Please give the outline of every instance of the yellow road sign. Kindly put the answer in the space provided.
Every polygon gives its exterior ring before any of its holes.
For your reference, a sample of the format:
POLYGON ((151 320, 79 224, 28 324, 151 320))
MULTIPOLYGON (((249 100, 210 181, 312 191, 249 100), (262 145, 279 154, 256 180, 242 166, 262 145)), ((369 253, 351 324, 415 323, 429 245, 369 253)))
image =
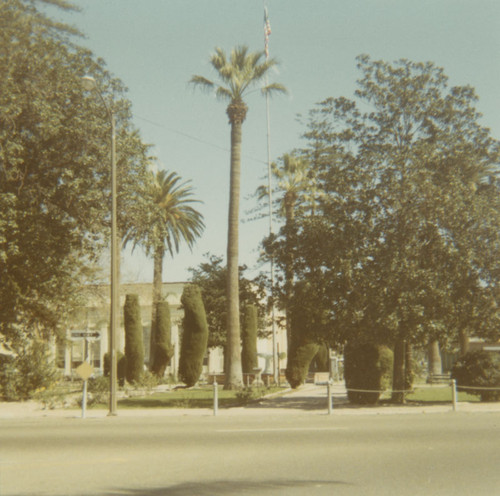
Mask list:
POLYGON ((87 362, 83 362, 83 363, 75 369, 76 373, 84 380, 86 380, 93 374, 94 370, 92 366, 87 362))

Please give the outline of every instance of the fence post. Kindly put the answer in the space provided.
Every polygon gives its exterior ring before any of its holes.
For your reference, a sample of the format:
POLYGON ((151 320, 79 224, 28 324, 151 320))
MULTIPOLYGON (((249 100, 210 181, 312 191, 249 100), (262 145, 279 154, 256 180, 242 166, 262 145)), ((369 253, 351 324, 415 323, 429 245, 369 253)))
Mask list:
POLYGON ((217 416, 218 410, 218 385, 215 377, 214 375, 213 390, 213 412, 214 416, 217 416))
POLYGON ((328 407, 328 415, 331 415, 332 411, 332 389, 331 391, 332 382, 330 379, 327 384, 327 389, 328 407))
POLYGON ((453 411, 456 411, 457 409, 457 386, 455 378, 454 380, 453 378, 451 382, 452 390, 452 397, 453 411))

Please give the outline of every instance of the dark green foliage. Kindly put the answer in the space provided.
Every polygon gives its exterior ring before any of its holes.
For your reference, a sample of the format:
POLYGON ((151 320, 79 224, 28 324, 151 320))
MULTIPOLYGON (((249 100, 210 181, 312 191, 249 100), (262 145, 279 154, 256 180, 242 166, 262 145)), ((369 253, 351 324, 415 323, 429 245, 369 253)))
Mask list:
POLYGON ((452 378, 456 379, 458 386, 469 387, 499 388, 497 391, 490 391, 478 389, 466 389, 465 392, 479 396, 482 401, 500 401, 500 360, 499 357, 491 352, 481 351, 473 351, 465 354, 455 365, 452 370, 452 378))
POLYGON ((29 399, 36 391, 46 389, 55 384, 60 376, 52 361, 46 343, 42 341, 34 341, 24 345, 15 350, 17 354, 13 356, 0 355, 0 398, 9 401, 16 401, 29 399))
POLYGON ((244 315, 242 329, 242 367, 243 373, 253 373, 254 369, 258 367, 257 350, 257 325, 258 315, 257 308, 253 305, 247 305, 244 309, 244 315))
MULTIPOLYGON (((126 376, 127 364, 126 356, 121 352, 117 350, 117 378, 120 386, 124 386, 126 376)), ((104 376, 109 376, 110 372, 110 358, 109 353, 105 353, 103 357, 103 370, 104 376)))
POLYGON ((376 404, 380 395, 379 391, 383 390, 387 384, 388 378, 391 374, 392 358, 392 352, 388 347, 367 343, 349 343, 345 346, 344 353, 344 375, 349 401, 356 404, 376 404), (348 389, 354 389, 374 392, 351 391, 348 389))
POLYGON ((170 310, 168 302, 164 301, 161 301, 156 304, 155 322, 153 323, 151 331, 153 335, 152 345, 152 353, 153 351, 151 371, 158 377, 163 377, 166 368, 174 352, 171 340, 171 325, 170 310))
POLYGON ((199 286, 194 285, 185 285, 181 299, 184 311, 183 328, 179 366, 179 375, 181 380, 189 387, 193 386, 198 380, 202 371, 203 359, 207 350, 208 332, 207 320, 199 286))
POLYGON ((123 98, 124 88, 120 81, 112 78, 103 61, 76 44, 84 38, 74 38, 75 29, 50 19, 46 13, 45 4, 73 10, 67 1, 1 0, 0 5, 0 248, 0 331, 12 345, 15 340, 41 336, 45 337, 56 332, 72 307, 78 306, 82 282, 90 278, 92 268, 106 245, 109 233, 110 153, 110 121, 97 94, 82 90, 81 75, 92 75, 99 84, 104 98, 112 104, 116 116, 119 157, 119 223, 123 229, 133 191, 138 185, 149 155, 138 134, 131 126, 130 102, 123 98))
MULTIPOLYGON (((223 258, 215 255, 205 254, 207 261, 201 263, 198 267, 189 269, 192 275, 191 282, 199 286, 201 290, 209 328, 209 334, 208 347, 227 346, 227 300, 226 295, 227 273, 223 258)), ((241 321, 244 317, 243 313, 246 305, 254 305, 258 310, 258 330, 261 336, 265 328, 265 308, 262 303, 266 295, 264 283, 260 277, 250 280, 244 277, 247 266, 239 266, 239 284, 241 321)))
MULTIPOLYGON (((351 340, 396 343, 395 390, 406 390, 411 366, 403 343, 420 346, 434 339, 444 344, 466 333, 494 340, 499 338, 498 310, 500 206, 498 167, 500 147, 488 129, 481 127, 474 90, 469 87, 451 87, 443 71, 431 63, 415 63, 405 60, 390 64, 360 56, 357 61, 361 74, 354 100, 343 98, 328 98, 311 111, 305 137, 309 141, 302 153, 312 166, 306 175, 321 194, 315 195, 314 216, 297 210, 292 229, 286 224, 277 235, 270 236, 264 246, 281 273, 277 280, 281 296, 287 295, 288 270, 292 271, 294 280, 309 285, 309 292, 314 295, 316 314, 322 316, 314 325, 314 331, 322 339, 333 344, 351 340)), ((306 299, 302 298, 306 314, 314 318, 306 299)))
POLYGON ((126 380, 131 383, 140 380, 144 370, 143 327, 142 329, 141 315, 138 295, 134 294, 128 294, 125 301, 124 310, 125 344, 126 368, 126 380))
POLYGON ((285 373, 288 381, 292 388, 296 388, 305 382, 311 362, 319 350, 319 346, 316 333, 323 323, 323 312, 317 303, 316 294, 311 291, 311 286, 306 283, 299 283, 295 285, 293 298, 292 298, 287 317, 290 321, 291 344, 288 351, 287 367, 285 373))
POLYGON ((292 345, 292 349, 289 351, 287 366, 285 373, 287 380, 292 388, 296 388, 305 382, 311 361, 317 353, 319 345, 313 342, 303 343, 299 345, 292 345))
POLYGON ((328 347, 325 343, 319 346, 318 351, 313 360, 314 366, 314 370, 318 372, 330 372, 329 351, 328 347))

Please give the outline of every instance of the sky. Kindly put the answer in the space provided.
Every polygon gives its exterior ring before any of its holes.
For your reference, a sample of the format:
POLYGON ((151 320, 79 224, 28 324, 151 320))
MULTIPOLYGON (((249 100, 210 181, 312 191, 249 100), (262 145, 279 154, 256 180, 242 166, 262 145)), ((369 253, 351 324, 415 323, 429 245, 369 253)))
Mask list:
MULTIPOLYGON (((493 136, 500 139, 500 2, 496 0, 121 0, 73 0, 82 12, 65 14, 49 9, 52 16, 75 26, 86 35, 80 43, 105 60, 109 70, 128 87, 136 127, 140 130, 143 141, 152 144, 159 168, 177 172, 183 179, 191 181, 195 198, 204 202, 197 206, 204 216, 206 229, 191 252, 184 244, 175 258, 165 258, 163 277, 167 282, 186 281, 190 275, 188 268, 199 266, 206 253, 225 257, 227 229, 230 129, 225 111, 226 104, 187 84, 192 75, 199 74, 211 79, 216 77, 208 62, 215 46, 228 51, 238 45, 246 45, 253 51, 264 49, 264 5, 268 10, 272 33, 269 38, 270 56, 278 60, 280 66, 272 73, 268 82, 280 82, 288 88, 288 94, 270 99, 270 157, 272 161, 304 144, 300 137, 305 129, 298 116, 305 115, 319 102, 329 97, 353 97, 359 72, 356 67, 356 56, 367 53, 373 60, 395 61, 403 58, 416 62, 431 61, 443 68, 451 86, 472 85, 479 96, 478 109, 483 115, 481 123, 490 128, 493 136)), ((258 186, 267 183, 267 127, 265 98, 255 91, 246 100, 250 110, 243 125, 241 190, 240 263, 249 266, 248 276, 269 268, 257 264, 260 242, 269 232, 269 219, 252 220, 251 210, 258 205, 252 196, 258 186)), ((123 282, 152 282, 153 262, 137 249, 123 252, 121 272, 123 282)))

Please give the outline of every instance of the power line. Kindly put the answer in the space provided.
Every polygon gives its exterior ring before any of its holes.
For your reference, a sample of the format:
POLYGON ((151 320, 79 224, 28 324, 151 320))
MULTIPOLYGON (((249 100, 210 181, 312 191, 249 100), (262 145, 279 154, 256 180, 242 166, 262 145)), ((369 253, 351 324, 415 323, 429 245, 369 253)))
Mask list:
MULTIPOLYGON (((136 114, 133 114, 135 118, 143 121, 160 128, 165 129, 170 132, 184 137, 197 142, 225 152, 230 154, 230 149, 221 146, 204 140, 195 136, 191 135, 187 133, 170 128, 164 125, 150 120, 140 116, 136 114)), ((262 160, 248 155, 242 155, 247 159, 262 164, 267 165, 267 161, 262 160)))

